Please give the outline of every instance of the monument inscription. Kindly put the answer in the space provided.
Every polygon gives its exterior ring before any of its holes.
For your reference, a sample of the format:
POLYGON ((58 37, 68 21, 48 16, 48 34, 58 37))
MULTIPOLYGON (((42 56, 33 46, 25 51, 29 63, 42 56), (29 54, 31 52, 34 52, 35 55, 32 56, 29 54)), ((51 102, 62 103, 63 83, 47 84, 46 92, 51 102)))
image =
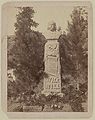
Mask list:
POLYGON ((58 67, 57 62, 57 58, 55 57, 48 57, 47 62, 46 68, 45 71, 50 74, 55 75, 57 74, 57 65, 58 67))
POLYGON ((46 92, 61 92, 61 84, 60 79, 55 76, 51 76, 51 75, 46 79, 45 80, 44 84, 45 82, 44 87, 46 92))

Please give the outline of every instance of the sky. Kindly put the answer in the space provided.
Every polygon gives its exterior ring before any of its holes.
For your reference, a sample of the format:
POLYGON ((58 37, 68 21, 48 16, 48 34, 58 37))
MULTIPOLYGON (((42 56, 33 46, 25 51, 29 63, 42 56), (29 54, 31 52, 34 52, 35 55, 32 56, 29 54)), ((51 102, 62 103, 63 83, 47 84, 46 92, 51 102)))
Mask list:
MULTIPOLYGON (((44 34, 47 30, 47 26, 50 21, 55 21, 57 25, 57 26, 61 26, 62 30, 62 31, 66 31, 67 25, 67 21, 69 20, 70 22, 70 14, 71 14, 74 7, 72 6, 55 5, 54 4, 50 5, 49 3, 49 5, 45 4, 41 6, 42 5, 36 4, 32 4, 34 5, 30 5, 34 8, 35 12, 33 20, 34 19, 38 24, 39 22, 39 25, 35 30, 42 32, 44 34)), ((6 6, 8 7, 3 7, 3 31, 5 34, 9 35, 15 34, 14 33, 14 24, 16 21, 16 14, 18 14, 18 11, 16 7, 11 5, 10 7, 6 6), (6 33, 5 33, 5 29, 6 29, 6 33)))

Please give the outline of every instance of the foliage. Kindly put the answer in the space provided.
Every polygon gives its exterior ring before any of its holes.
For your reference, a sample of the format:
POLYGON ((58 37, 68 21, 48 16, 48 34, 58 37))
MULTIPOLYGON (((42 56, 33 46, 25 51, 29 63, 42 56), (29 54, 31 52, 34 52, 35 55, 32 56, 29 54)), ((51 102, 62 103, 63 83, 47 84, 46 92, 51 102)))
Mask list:
POLYGON ((88 15, 86 9, 87 8, 81 7, 75 7, 75 8, 72 12, 71 16, 71 20, 72 21, 68 22, 68 26, 67 33, 64 32, 63 35, 61 35, 59 39, 60 47, 60 53, 61 67, 62 85, 62 91, 65 95, 66 100, 71 102, 68 104, 70 104, 74 112, 75 111, 83 111, 82 104, 81 104, 84 100, 86 103, 87 98, 87 94, 86 94, 88 90, 87 91, 88 79, 88 15), (84 85, 84 90, 83 88, 84 85))
POLYGON ((64 93, 64 97, 61 97, 56 95, 52 95, 46 96, 41 94, 39 95, 38 91, 41 91, 42 85, 42 80, 45 74, 44 71, 44 46, 46 41, 44 36, 41 33, 31 30, 32 27, 37 27, 38 24, 34 21, 33 20, 34 12, 33 8, 25 7, 24 8, 20 8, 21 10, 17 16, 17 21, 15 25, 15 35, 13 47, 10 48, 8 52, 8 68, 13 68, 17 79, 16 80, 16 86, 19 88, 15 90, 21 94, 20 100, 20 102, 23 102, 27 105, 38 105, 43 107, 43 109, 45 105, 50 106, 52 105, 55 110, 54 104, 58 106, 60 104, 61 108, 67 103, 71 106, 72 110, 76 112, 80 112, 84 111, 84 110, 81 103, 86 102, 88 93, 88 62, 88 15, 86 10, 87 9, 78 7, 73 10, 71 16, 71 22, 68 22, 68 26, 67 33, 64 32, 59 38, 60 54, 61 67, 62 93, 64 93))
POLYGON ((11 62, 8 58, 9 61, 7 62, 11 64, 8 64, 8 67, 12 69, 12 68, 14 69, 14 73, 16 77, 16 81, 19 86, 21 87, 22 91, 22 92, 28 90, 29 88, 29 90, 33 89, 40 80, 42 76, 44 68, 44 60, 43 62, 44 54, 44 45, 46 41, 44 36, 40 33, 32 30, 31 31, 32 27, 37 27, 38 23, 37 23, 33 20, 34 12, 33 8, 27 7, 22 7, 24 8, 20 8, 20 10, 18 14, 17 15, 17 22, 15 24, 15 36, 14 41, 15 43, 11 49, 9 50, 8 55, 9 56, 11 57, 11 62))
POLYGON ((8 94, 8 98, 12 97, 10 96, 15 96, 16 95, 15 82, 8 81, 7 86, 8 94))
POLYGON ((25 33, 30 32, 31 32, 31 27, 37 27, 38 26, 38 22, 37 24, 33 19, 35 11, 34 11, 33 7, 19 7, 19 13, 16 15, 17 21, 15 24, 16 36, 17 38, 18 36, 18 39, 24 38, 25 34, 25 33))
POLYGON ((85 8, 82 8, 78 7, 74 9, 71 15, 71 22, 68 22, 68 24, 67 35, 65 32, 62 36, 61 34, 59 41, 60 45, 60 50, 61 66, 61 70, 62 76, 67 75, 65 74, 73 76, 76 80, 76 81, 80 83, 85 83, 83 82, 87 81, 88 58, 88 44, 87 46, 88 42, 88 16, 86 11, 85 8))

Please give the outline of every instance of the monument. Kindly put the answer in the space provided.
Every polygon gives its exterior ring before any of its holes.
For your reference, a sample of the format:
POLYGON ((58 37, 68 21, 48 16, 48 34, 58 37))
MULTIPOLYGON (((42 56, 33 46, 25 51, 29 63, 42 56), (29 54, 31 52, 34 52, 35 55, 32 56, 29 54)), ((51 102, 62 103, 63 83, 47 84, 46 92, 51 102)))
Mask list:
POLYGON ((45 37, 46 37, 47 41, 47 43, 45 45, 44 59, 45 63, 45 73, 47 74, 47 78, 44 78, 44 88, 43 92, 44 94, 57 93, 61 93, 61 76, 60 69, 61 71, 60 62, 59 48, 59 44, 58 39, 61 34, 61 31, 56 29, 56 23, 54 22, 50 22, 48 27, 48 31, 45 37))

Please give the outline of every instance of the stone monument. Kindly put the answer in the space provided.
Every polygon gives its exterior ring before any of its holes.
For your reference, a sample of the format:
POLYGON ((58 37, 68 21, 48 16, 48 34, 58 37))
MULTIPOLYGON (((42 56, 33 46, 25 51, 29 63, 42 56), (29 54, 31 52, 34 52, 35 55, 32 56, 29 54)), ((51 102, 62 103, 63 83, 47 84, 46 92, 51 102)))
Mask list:
POLYGON ((48 77, 46 78, 44 78, 44 88, 43 92, 44 94, 57 93, 61 93, 61 78, 60 69, 61 71, 60 62, 59 48, 59 44, 58 39, 61 34, 61 31, 56 29, 56 23, 54 22, 50 22, 48 27, 48 31, 45 37, 46 37, 47 41, 47 43, 45 45, 44 59, 45 63, 45 73, 46 73, 48 77))

